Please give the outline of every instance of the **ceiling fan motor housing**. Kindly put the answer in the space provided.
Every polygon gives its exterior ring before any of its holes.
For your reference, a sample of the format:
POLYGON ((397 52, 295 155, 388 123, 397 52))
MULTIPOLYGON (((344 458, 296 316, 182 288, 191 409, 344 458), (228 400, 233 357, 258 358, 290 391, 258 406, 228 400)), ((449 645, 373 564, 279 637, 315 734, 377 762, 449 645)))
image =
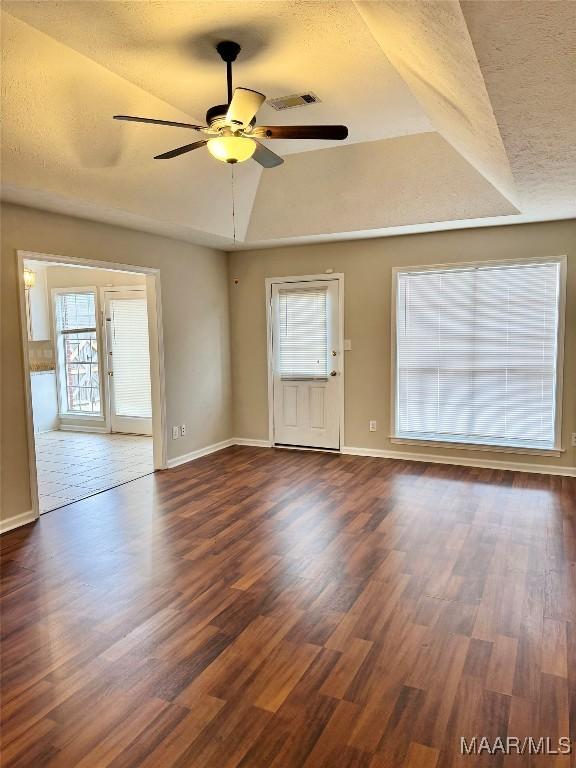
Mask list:
POLYGON ((210 107, 206 113, 206 122, 209 127, 216 130, 220 128, 224 125, 224 120, 228 109, 228 105, 216 105, 211 107, 210 107))
MULTIPOLYGON (((228 105, 215 105, 206 111, 206 123, 212 130, 219 131, 225 127, 225 120, 228 109, 228 105)), ((256 118, 255 116, 245 130, 249 131, 256 122, 256 118)))

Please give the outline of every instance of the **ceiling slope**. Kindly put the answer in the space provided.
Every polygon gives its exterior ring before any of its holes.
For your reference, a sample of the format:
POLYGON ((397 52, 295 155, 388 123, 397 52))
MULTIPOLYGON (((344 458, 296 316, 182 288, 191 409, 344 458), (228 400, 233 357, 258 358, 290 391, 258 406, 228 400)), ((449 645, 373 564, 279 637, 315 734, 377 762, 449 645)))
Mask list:
POLYGON ((477 59, 458 0, 436 0, 430 3, 419 0, 383 0, 376 2, 357 0, 355 5, 381 48, 425 110, 435 128, 451 144, 513 204, 516 197, 514 182, 477 59))
POLYGON ((248 232, 248 242, 255 242, 301 236, 320 235, 332 232, 336 223, 340 233, 434 222, 516 214, 516 209, 437 132, 420 134, 289 156, 275 174, 263 174, 258 189, 248 232))

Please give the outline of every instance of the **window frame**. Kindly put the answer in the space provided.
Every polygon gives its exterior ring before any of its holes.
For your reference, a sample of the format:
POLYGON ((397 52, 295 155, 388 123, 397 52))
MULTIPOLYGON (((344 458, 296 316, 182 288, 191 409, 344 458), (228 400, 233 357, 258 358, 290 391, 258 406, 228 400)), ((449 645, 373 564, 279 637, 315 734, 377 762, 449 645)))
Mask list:
POLYGON ((104 374, 103 370, 102 341, 100 317, 99 293, 96 286, 84 286, 80 287, 73 287, 51 288, 51 304, 52 322, 54 337, 54 348, 56 363, 56 377, 58 400, 58 415, 61 420, 85 420, 101 422, 105 421, 106 415, 106 398, 104 374), (95 318, 95 327, 98 356, 98 367, 100 394, 100 410, 92 412, 71 411, 64 407, 68 402, 66 387, 65 362, 63 358, 61 339, 61 334, 58 328, 56 305, 57 297, 62 294, 89 293, 94 294, 95 318))
POLYGON ((566 290, 567 255, 518 259, 491 259, 469 262, 459 261, 413 266, 392 267, 391 304, 391 377, 390 402, 390 430, 389 439, 393 444, 418 445, 423 447, 450 448, 454 449, 553 456, 559 457, 564 450, 562 446, 562 412, 564 357, 566 290), (460 442, 442 439, 410 437, 399 435, 397 419, 398 414, 397 399, 398 392, 397 379, 398 368, 397 359, 397 313, 398 279, 401 273, 489 267, 526 266, 551 263, 559 264, 558 318, 557 337, 554 443, 552 447, 509 446, 498 444, 470 442, 460 442))

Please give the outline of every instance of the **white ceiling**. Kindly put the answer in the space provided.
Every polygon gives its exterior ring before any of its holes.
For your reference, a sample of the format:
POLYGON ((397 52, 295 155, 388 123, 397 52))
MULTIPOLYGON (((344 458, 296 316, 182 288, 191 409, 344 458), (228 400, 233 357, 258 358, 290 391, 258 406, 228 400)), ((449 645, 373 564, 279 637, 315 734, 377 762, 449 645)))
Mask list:
POLYGON ((3 197, 18 202, 228 248, 232 234, 231 168, 212 159, 204 149, 163 163, 152 159, 155 154, 194 140, 195 133, 177 128, 117 123, 110 116, 120 112, 202 123, 207 107, 225 101, 225 67, 212 47, 221 39, 235 38, 244 48, 235 66, 235 84, 259 90, 272 97, 313 90, 323 102, 278 113, 265 105, 257 116, 261 124, 346 123, 351 131, 347 142, 269 141, 269 145, 286 159, 285 165, 264 171, 252 161, 234 167, 237 247, 414 231, 432 228, 576 216, 576 162, 570 134, 576 117, 573 52, 576 48, 575 2, 530 0, 414 2, 269 2, 70 2, 5 2, 2 27, 4 112, 3 141, 3 197))

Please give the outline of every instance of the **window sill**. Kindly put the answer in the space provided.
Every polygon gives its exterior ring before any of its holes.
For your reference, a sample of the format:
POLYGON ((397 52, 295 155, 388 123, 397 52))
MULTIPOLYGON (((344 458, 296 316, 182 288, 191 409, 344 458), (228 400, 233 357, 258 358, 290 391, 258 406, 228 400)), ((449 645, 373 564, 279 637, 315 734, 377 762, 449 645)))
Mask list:
POLYGON ((91 421, 97 421, 104 422, 105 420, 103 414, 91 414, 83 412, 66 412, 59 414, 59 418, 64 421, 65 420, 70 420, 83 419, 91 421))
POLYGON ((415 445, 423 447, 437 447, 463 450, 493 452, 513 454, 536 455, 555 457, 560 457, 564 450, 559 448, 538 448, 469 443, 461 443, 449 441, 436 440, 390 436, 390 439, 393 444, 415 445))

